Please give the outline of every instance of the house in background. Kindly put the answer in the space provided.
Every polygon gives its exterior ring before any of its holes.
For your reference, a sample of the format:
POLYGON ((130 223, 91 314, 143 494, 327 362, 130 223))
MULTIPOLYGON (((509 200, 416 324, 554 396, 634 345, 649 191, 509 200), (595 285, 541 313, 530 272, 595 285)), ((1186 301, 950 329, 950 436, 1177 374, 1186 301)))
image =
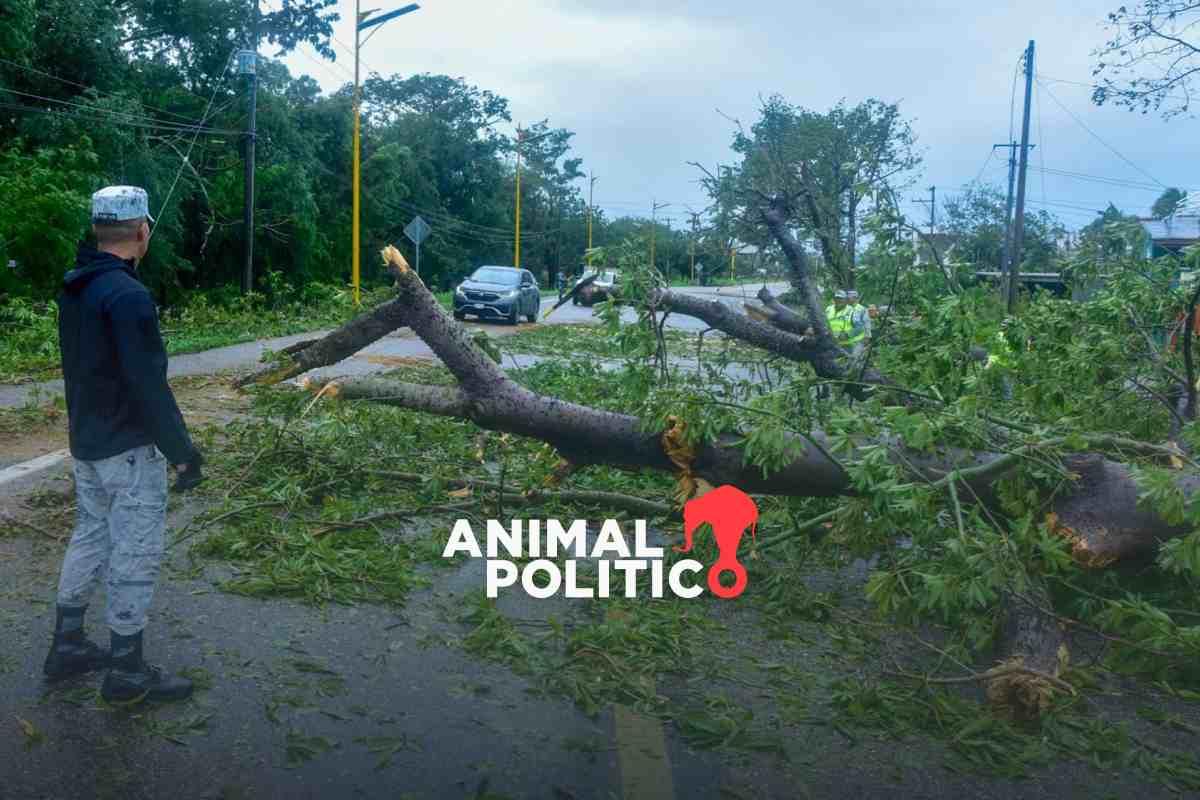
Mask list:
POLYGON ((1200 214, 1194 213, 1177 214, 1163 219, 1138 218, 1147 235, 1146 258, 1156 258, 1171 254, 1178 254, 1187 247, 1200 244, 1200 214))

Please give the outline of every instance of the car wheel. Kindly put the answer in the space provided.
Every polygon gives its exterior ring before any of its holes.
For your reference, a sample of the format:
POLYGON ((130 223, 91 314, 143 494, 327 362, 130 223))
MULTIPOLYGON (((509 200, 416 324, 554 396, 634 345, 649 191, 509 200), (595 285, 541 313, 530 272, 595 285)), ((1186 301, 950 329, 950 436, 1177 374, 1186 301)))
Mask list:
POLYGON ((518 325, 519 319, 518 311, 518 307, 514 305, 508 316, 506 320, 508 324, 515 326, 518 325))
POLYGON ((465 313, 461 311, 455 310, 453 312, 453 316, 456 320, 463 321, 465 318, 465 313))
POLYGON ((527 315, 527 321, 530 323, 536 323, 537 319, 540 309, 540 298, 534 305, 531 313, 527 315))

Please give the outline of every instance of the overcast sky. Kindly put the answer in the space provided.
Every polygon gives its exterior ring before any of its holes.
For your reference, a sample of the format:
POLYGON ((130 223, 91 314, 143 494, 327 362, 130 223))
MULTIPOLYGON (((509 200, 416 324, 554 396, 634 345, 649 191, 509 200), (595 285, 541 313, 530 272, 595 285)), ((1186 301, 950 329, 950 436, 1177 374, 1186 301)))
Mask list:
MULTIPOLYGON (((852 103, 870 97, 897 102, 913 121, 926 162, 910 197, 928 196, 927 186, 936 185, 939 205, 980 174, 1001 186, 1006 181, 1005 152, 988 159, 992 145, 1007 140, 1014 70, 1030 37, 1037 41, 1035 97, 1028 196, 1074 229, 1086 223, 1111 200, 1128 213, 1146 214, 1160 183, 1200 190, 1200 165, 1194 156, 1200 125, 1195 119, 1162 119, 1091 104, 1087 85, 1091 81, 1092 51, 1106 40, 1105 15, 1121 1, 1023 0, 1002 4, 925 1, 908 4, 840 0, 836 2, 676 0, 420 0, 422 9, 388 24, 363 49, 364 69, 384 74, 428 72, 458 76, 509 99, 515 121, 543 120, 575 132, 574 151, 597 176, 596 203, 610 215, 648 214, 652 200, 673 204, 659 213, 683 224, 687 205, 699 211, 707 203, 690 160, 712 165, 730 160, 731 123, 720 113, 752 123, 760 95, 779 93, 793 103, 823 111, 842 98, 852 103), (1043 166, 1147 187, 1085 181, 1041 172, 1043 166), (1090 135, 1058 102, 1095 133, 1090 135)), ((354 59, 340 44, 336 66, 321 60, 309 48, 286 59, 292 71, 312 75, 329 91, 345 81, 354 59)), ((353 0, 341 0, 340 43, 353 43, 353 0)), ((363 8, 397 8, 406 1, 365 0, 363 8)), ((1021 90, 1018 86, 1016 132, 1019 139, 1021 90)), ((912 205, 912 214, 928 216, 927 207, 912 205)))

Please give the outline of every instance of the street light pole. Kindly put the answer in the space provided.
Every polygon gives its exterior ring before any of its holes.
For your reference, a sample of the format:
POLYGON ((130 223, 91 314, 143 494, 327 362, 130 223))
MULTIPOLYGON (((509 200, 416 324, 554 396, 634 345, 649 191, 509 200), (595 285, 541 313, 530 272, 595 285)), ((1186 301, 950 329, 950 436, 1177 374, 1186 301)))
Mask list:
POLYGON ((520 263, 521 194, 520 190, 521 172, 521 146, 524 133, 518 123, 517 134, 515 189, 515 225, 514 248, 514 267, 519 268, 520 263))
POLYGON ((670 203, 658 204, 652 200, 652 223, 650 247, 650 265, 652 269, 655 267, 655 258, 656 226, 656 216, 657 210, 670 206, 670 203))
POLYGON ((352 272, 353 300, 355 307, 360 304, 360 107, 361 101, 360 70, 361 26, 362 19, 361 8, 361 0, 355 0, 355 48, 353 113, 354 111, 352 173, 352 272))
POLYGON ((594 186, 597 179, 589 170, 589 182, 590 186, 589 191, 588 217, 587 238, 587 249, 589 253, 587 260, 589 266, 591 266, 591 257, 590 252, 593 246, 593 225, 594 203, 594 186))
POLYGON ((367 20, 376 10, 361 12, 361 0, 355 0, 354 93, 353 102, 354 124, 353 133, 352 182, 352 269, 353 301, 356 306, 360 304, 360 213, 361 173, 361 120, 360 50, 364 42, 361 37, 362 30, 381 25, 392 19, 419 10, 419 5, 414 3, 391 12, 367 20))

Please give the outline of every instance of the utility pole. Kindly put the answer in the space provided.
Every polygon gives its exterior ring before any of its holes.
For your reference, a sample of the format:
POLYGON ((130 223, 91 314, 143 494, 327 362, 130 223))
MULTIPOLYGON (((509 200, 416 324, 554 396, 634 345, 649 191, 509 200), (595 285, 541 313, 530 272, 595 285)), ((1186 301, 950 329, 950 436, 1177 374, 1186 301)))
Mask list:
POLYGON ((936 219, 936 186, 931 186, 927 188, 930 193, 930 199, 915 198, 911 201, 921 204, 926 204, 930 206, 930 233, 931 237, 935 233, 936 219))
POLYGON ((1010 315, 1014 313, 1017 299, 1024 233, 1024 215, 1027 173, 1032 92, 1034 71, 1035 41, 1030 40, 1025 56, 1025 70, 1026 80, 1025 97, 1015 214, 1013 229, 1013 240, 1007 302, 1007 311, 1010 315))
POLYGON ((652 222, 650 246, 650 265, 652 269, 655 267, 655 252, 656 230, 656 216, 657 210, 670 206, 670 203, 659 204, 652 200, 652 222))
POLYGON ((695 284, 696 278, 695 253, 696 241, 698 237, 700 213, 689 210, 692 223, 692 234, 690 244, 691 281, 695 284))
MULTIPOLYGON (((921 204, 928 204, 930 207, 930 238, 928 246, 932 254, 936 246, 932 238, 935 232, 936 222, 936 186, 931 186, 927 189, 930 193, 930 199, 926 200, 922 198, 913 198, 912 201, 921 204)), ((920 254, 919 241, 917 241, 917 258, 920 259, 920 254)))
POLYGON ((1010 150, 1005 219, 1004 224, 1004 238, 1002 242, 1001 262, 999 268, 1001 279, 1001 298, 1007 298, 1007 286, 1012 277, 1010 273, 1009 257, 1011 244, 1012 224, 1012 213, 1014 198, 1014 185, 1017 160, 1017 151, 1018 143, 1014 141, 1006 144, 997 144, 993 146, 993 150, 1000 148, 1009 148, 1010 150))
POLYGON ((251 49, 240 54, 239 71, 248 76, 248 113, 244 155, 244 260, 241 283, 242 295, 248 294, 253 288, 255 177, 256 134, 257 57, 259 13, 258 0, 251 0, 251 49))

